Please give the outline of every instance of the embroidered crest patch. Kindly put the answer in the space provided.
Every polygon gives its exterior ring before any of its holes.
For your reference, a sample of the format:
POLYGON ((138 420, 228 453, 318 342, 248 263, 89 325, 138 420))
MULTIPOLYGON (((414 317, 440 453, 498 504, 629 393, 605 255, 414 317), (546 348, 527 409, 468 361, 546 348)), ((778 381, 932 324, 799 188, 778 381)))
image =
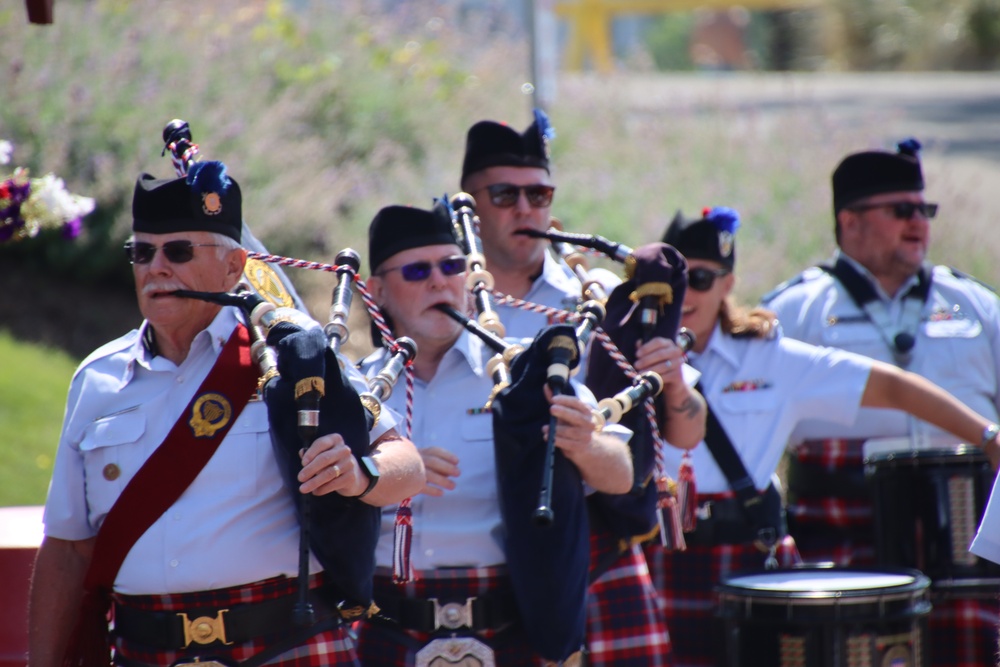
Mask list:
POLYGON ((228 424, 232 415, 232 407, 228 399, 218 393, 207 393, 198 397, 194 403, 192 410, 192 414, 189 424, 192 428, 195 437, 204 438, 212 437, 220 429, 228 424))

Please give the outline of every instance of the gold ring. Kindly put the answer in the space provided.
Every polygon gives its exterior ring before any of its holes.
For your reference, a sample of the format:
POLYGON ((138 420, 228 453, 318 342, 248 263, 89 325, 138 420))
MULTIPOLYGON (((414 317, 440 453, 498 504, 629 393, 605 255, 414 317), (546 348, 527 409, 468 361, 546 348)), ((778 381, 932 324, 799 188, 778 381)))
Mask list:
POLYGON ((668 370, 672 368, 672 360, 667 360, 665 364, 665 365, 668 370))
POLYGON ((341 472, 339 465, 335 464, 333 467, 334 473, 334 478, 338 478, 340 476, 341 472))

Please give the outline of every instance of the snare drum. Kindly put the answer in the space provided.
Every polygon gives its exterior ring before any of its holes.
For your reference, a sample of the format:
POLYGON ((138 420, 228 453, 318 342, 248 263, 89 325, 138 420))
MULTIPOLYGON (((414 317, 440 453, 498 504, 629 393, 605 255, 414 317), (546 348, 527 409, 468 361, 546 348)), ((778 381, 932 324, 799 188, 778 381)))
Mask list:
POLYGON ((876 555, 879 565, 915 568, 924 572, 935 581, 946 579, 982 579, 1000 577, 1000 565, 980 558, 968 550, 980 522, 993 485, 994 475, 987 458, 977 447, 960 446, 946 449, 913 450, 875 454, 865 459, 865 473, 873 492, 876 555))
POLYGON ((742 573, 724 580, 716 589, 723 636, 720 666, 727 667, 926 667, 928 663, 925 644, 927 616, 930 611, 929 592, 930 580, 920 572, 912 569, 805 567, 792 569, 742 573))

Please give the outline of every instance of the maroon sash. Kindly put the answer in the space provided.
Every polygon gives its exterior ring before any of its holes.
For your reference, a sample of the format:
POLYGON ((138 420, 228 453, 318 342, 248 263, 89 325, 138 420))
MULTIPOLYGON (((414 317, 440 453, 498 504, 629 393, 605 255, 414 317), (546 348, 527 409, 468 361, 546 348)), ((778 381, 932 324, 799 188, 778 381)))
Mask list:
POLYGON ((132 546, 163 513, 171 507, 209 461, 253 394, 259 374, 251 360, 248 330, 240 323, 223 348, 215 364, 167 436, 132 478, 108 513, 97 535, 91 561, 84 580, 84 595, 76 627, 63 659, 63 666, 85 667, 108 666, 110 659, 107 617, 110 606, 110 594, 119 569, 132 546))

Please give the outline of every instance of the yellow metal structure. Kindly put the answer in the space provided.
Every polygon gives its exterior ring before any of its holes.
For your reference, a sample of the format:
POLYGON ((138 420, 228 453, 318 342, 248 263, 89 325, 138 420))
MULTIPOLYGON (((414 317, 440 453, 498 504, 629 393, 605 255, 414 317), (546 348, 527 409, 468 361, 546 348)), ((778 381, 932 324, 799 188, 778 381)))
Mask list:
POLYGON ((738 3, 731 0, 558 0, 554 7, 555 14, 568 22, 570 29, 569 39, 563 65, 566 70, 581 70, 588 55, 594 68, 601 72, 610 72, 613 68, 611 40, 611 22, 618 16, 627 14, 660 13, 701 9, 717 10, 738 7, 749 9, 790 9, 817 5, 817 0, 744 0, 738 3))

